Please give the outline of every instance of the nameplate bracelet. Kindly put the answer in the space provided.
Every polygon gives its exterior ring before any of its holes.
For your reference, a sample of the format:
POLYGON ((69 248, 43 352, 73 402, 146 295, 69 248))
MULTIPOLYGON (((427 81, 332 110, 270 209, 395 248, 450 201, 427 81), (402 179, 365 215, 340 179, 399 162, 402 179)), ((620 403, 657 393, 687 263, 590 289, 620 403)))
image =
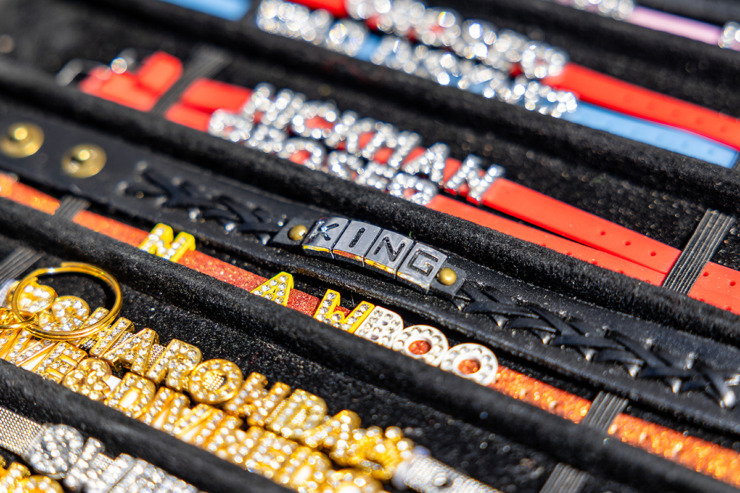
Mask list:
POLYGON ((0 310, 0 357, 134 418, 212 453, 225 460, 299 491, 339 492, 353 486, 363 493, 381 492, 386 480, 422 493, 438 491, 439 484, 445 484, 448 492, 495 493, 494 489, 455 471, 431 457, 426 449, 416 446, 397 428, 361 427, 359 415, 347 409, 328 417, 328 405, 320 397, 277 381, 269 388, 266 376, 252 372, 246 379, 237 365, 225 359, 203 360, 199 347, 174 339, 163 347, 157 333, 147 327, 136 332, 131 321, 116 315, 121 305, 121 291, 117 281, 105 271, 89 264, 65 263, 59 267, 35 270, 10 289, 8 307, 0 310), (91 313, 86 301, 76 296, 60 296, 49 286, 38 282, 39 277, 59 274, 74 273, 90 276, 107 284, 116 296, 111 308, 98 308, 91 313), (121 379, 114 375, 114 371, 124 373, 121 379))
POLYGON ((257 11, 257 25, 265 32, 291 38, 297 38, 349 56, 432 80, 441 85, 450 86, 556 117, 576 111, 578 100, 572 92, 553 89, 534 80, 560 74, 567 61, 567 55, 563 51, 510 30, 497 31, 490 23, 477 20, 465 21, 460 30, 459 24, 453 23, 453 29, 445 29, 443 24, 428 20, 440 13, 453 22, 454 13, 430 8, 414 8, 417 2, 393 2, 392 9, 385 15, 370 11, 367 7, 373 2, 350 2, 348 11, 358 20, 346 19, 335 20, 326 10, 311 11, 308 7, 280 0, 262 0, 257 11), (378 15, 377 29, 388 33, 380 37, 373 34, 363 20, 372 15, 378 15), (515 64, 520 64, 523 76, 511 78, 510 71, 515 64), (405 38, 413 28, 420 43, 416 44, 405 38))

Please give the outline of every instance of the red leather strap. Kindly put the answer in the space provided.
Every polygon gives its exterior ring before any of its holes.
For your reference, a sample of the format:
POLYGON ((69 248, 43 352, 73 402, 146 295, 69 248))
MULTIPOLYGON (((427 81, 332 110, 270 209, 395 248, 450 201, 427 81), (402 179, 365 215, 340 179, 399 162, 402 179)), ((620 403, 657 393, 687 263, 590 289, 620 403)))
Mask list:
POLYGON ((290 0, 294 3, 302 5, 311 9, 322 9, 327 11, 337 18, 342 18, 347 17, 348 13, 346 9, 344 0, 290 0))
POLYGON ((92 71, 89 75, 79 86, 81 91, 143 111, 149 111, 163 94, 179 79, 182 73, 182 64, 179 59, 163 52, 157 52, 145 59, 138 71, 118 74, 107 68, 99 68, 92 71))
POLYGON ((495 181, 482 198, 482 203, 486 206, 597 249, 625 259, 666 275, 679 256, 679 250, 629 229, 508 180, 502 178, 495 181))
POLYGON ((177 103, 167 109, 164 116, 169 120, 179 124, 205 132, 208 131, 211 115, 210 113, 201 111, 182 103, 177 103))
POLYGON ((597 72, 570 62, 560 75, 543 79, 543 83, 555 88, 574 92, 581 100, 644 119, 684 129, 714 140, 740 150, 740 120, 703 107, 652 91, 597 72))
POLYGON ((213 112, 220 109, 232 112, 238 112, 247 101, 251 94, 251 90, 239 86, 205 78, 201 78, 194 80, 183 93, 181 97, 181 103, 204 112, 208 112, 209 116, 213 112))
POLYGON ((155 94, 160 95, 164 94, 181 76, 183 69, 181 61, 177 58, 164 52, 156 52, 145 59, 136 73, 138 83, 145 89, 155 94))
POLYGON ((138 83, 135 77, 129 74, 117 74, 113 76, 104 78, 79 85, 82 91, 116 103, 142 111, 149 111, 156 103, 159 96, 141 88, 138 83))
POLYGON ((558 252, 613 271, 656 285, 660 285, 665 277, 663 273, 638 265, 632 262, 595 249, 510 220, 487 212, 479 208, 471 206, 448 197, 438 195, 426 206, 432 209, 461 218, 519 239, 545 247, 558 252))
POLYGON ((732 312, 740 314, 740 272, 734 270, 715 263, 708 263, 694 284, 689 292, 689 296, 732 312))
POLYGON ((183 93, 179 102, 168 108, 165 114, 166 118, 177 123, 203 131, 207 131, 211 114, 219 109, 237 113, 250 97, 251 91, 245 88, 209 79, 201 78, 195 80, 183 93))

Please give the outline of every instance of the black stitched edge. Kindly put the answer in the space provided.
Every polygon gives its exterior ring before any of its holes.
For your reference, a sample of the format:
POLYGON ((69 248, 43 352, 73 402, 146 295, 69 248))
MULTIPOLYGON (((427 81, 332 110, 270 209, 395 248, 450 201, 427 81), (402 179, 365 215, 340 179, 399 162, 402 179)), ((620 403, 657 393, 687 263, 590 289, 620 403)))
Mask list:
POLYGON ((458 306, 464 313, 479 314, 494 317, 507 317, 503 322, 498 322, 503 329, 521 329, 529 331, 538 336, 544 344, 577 350, 590 362, 621 364, 633 378, 645 378, 661 380, 675 392, 702 391, 716 400, 720 406, 730 408, 736 404, 737 397, 731 387, 737 384, 736 380, 740 371, 736 369, 722 369, 709 367, 703 360, 694 360, 692 355, 677 356, 657 347, 648 347, 615 331, 595 328, 580 320, 566 320, 556 314, 540 308, 523 306, 491 287, 483 287, 471 281, 466 281, 456 297, 456 302, 463 302, 458 306))

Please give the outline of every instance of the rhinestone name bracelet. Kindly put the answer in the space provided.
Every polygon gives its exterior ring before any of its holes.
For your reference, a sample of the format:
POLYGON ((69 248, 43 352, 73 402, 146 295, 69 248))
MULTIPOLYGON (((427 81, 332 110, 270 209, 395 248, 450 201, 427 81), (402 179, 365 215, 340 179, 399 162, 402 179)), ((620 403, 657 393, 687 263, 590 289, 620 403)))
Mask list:
POLYGON ((437 492, 442 484, 447 492, 497 492, 492 488, 457 472, 431 457, 426 449, 414 445, 398 428, 360 427, 360 417, 347 409, 329 417, 324 399, 278 381, 269 388, 266 376, 252 372, 246 379, 237 365, 225 359, 203 360, 200 348, 174 338, 165 346, 158 344, 158 334, 147 327, 135 333, 133 324, 123 317, 105 325, 121 302, 118 282, 103 270, 87 264, 65 263, 61 267, 34 271, 11 289, 9 306, 0 312, 0 357, 194 445, 248 470, 262 475, 280 484, 300 491, 337 492, 353 487, 364 493, 383 492, 382 481, 391 481, 399 487, 405 486, 420 492, 437 492), (98 308, 88 317, 89 308, 85 301, 75 296, 59 296, 50 286, 38 283, 38 276, 73 273, 91 276, 110 285, 116 298, 111 309, 98 308), (127 371, 121 379, 112 374, 127 371))

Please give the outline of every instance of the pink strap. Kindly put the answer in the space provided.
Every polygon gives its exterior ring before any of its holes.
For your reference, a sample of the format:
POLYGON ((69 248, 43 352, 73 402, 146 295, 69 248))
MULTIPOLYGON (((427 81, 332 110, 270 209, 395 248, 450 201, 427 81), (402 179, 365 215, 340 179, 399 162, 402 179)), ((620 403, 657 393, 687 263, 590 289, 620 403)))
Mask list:
POLYGON ((644 27, 685 37, 713 45, 718 45, 722 32, 722 28, 718 26, 675 15, 656 10, 638 6, 635 6, 634 10, 626 19, 627 22, 644 27))

